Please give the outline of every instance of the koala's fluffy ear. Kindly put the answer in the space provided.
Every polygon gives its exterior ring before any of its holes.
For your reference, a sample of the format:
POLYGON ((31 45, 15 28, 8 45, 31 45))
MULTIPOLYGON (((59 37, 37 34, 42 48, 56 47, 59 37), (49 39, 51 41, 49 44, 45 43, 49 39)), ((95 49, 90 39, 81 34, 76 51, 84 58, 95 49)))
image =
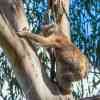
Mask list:
POLYGON ((57 32, 57 26, 54 24, 48 24, 50 25, 46 25, 42 26, 42 35, 47 36, 51 35, 52 34, 57 32))

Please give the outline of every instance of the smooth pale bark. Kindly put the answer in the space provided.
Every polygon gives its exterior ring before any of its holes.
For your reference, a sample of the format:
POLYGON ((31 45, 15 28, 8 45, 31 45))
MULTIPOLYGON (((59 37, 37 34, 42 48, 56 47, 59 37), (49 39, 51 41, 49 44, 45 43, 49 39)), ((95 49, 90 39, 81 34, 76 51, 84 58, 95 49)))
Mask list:
MULTIPOLYGON (((18 37, 16 32, 19 31, 20 31, 24 28, 28 28, 28 25, 24 11, 22 1, 20 0, 0 0, 0 44, 13 66, 13 69, 16 75, 16 77, 24 92, 26 96, 27 100, 67 100, 68 95, 62 95, 56 85, 51 83, 45 75, 43 67, 41 65, 39 60, 34 51, 26 39, 21 39, 18 37)), ((65 22, 66 19, 62 19, 62 24, 64 24, 64 22, 67 26, 68 21, 66 24, 65 22)), ((68 33, 66 29, 65 29, 63 25, 60 26, 68 33)), ((62 0, 65 1, 67 0, 62 0)), ((65 14, 64 17, 65 18, 65 14)), ((68 3, 68 0, 67 1, 68 3)), ((68 26, 69 28, 69 25, 68 26)))
POLYGON ((64 34, 70 39, 71 39, 70 36, 70 24, 68 18, 67 20, 67 16, 70 17, 69 16, 69 4, 70 0, 61 0, 63 3, 63 5, 66 11, 67 12, 63 14, 62 18, 61 19, 61 23, 60 21, 59 27, 64 34), (68 15, 66 16, 66 13, 68 15))

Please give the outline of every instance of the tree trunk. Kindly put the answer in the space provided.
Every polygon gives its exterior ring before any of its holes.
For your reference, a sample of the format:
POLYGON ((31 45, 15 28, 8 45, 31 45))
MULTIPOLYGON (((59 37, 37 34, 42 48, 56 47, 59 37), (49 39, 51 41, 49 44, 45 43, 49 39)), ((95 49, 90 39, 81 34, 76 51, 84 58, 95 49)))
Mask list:
MULTIPOLYGON (((45 75, 44 70, 40 62, 33 49, 29 44, 26 39, 20 39, 17 34, 17 31, 21 31, 24 28, 28 28, 28 23, 24 12, 22 0, 0 0, 0 45, 3 49, 9 59, 10 63, 11 62, 13 67, 12 67, 16 75, 16 77, 24 92, 26 96, 27 100, 67 100, 68 96, 69 95, 62 95, 56 85, 51 83, 47 77, 45 75)), ((61 21, 60 26, 64 32, 65 34, 65 32, 69 34, 69 24, 66 18, 65 14, 64 14, 61 21)), ((64 1, 65 6, 70 4, 68 2, 68 0, 62 0, 63 3, 64 1)), ((68 5, 67 7, 67 12, 68 10, 68 5)))

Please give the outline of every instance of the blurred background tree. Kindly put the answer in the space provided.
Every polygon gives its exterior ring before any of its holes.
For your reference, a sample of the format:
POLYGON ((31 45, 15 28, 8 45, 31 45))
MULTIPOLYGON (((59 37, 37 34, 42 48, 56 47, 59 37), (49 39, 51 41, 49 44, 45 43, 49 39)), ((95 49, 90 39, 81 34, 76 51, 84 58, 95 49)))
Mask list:
MULTIPOLYGON (((72 41, 76 44, 76 46, 80 48, 82 52, 86 54, 89 59, 89 60, 91 63, 91 67, 88 75, 85 79, 78 82, 74 82, 73 85, 73 95, 75 96, 75 100, 79 100, 79 98, 96 95, 100 94, 100 0, 70 0, 70 16, 69 14, 70 24, 71 28, 70 29, 72 41)), ((11 66, 9 62, 3 52, 1 48, 0 51, 0 100, 24 100, 25 98, 23 93, 19 85, 11 68, 11 66)), ((24 0, 24 6, 28 21, 30 25, 30 29, 34 32, 38 33, 41 31, 41 27, 47 22, 44 20, 48 20, 48 23, 51 23, 48 16, 45 15, 47 10, 48 5, 47 4, 47 0, 24 0)), ((39 48, 38 47, 37 52, 43 62, 49 66, 49 59, 46 54, 44 49, 43 48, 39 48)))

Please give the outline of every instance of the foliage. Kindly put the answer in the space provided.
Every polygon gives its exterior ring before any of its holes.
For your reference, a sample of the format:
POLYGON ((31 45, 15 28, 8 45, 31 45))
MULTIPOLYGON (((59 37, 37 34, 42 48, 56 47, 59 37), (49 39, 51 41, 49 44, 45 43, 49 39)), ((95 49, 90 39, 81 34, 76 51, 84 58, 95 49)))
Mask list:
POLYGON ((95 95, 97 91, 98 94, 98 87, 100 87, 99 83, 100 81, 99 73, 100 69, 99 64, 100 66, 100 56, 98 59, 99 50, 99 48, 100 46, 97 47, 97 44, 100 44, 100 32, 99 28, 100 28, 99 22, 100 18, 100 1, 98 0, 83 0, 85 1, 77 0, 71 0, 70 13, 70 21, 72 37, 73 42, 77 45, 76 46, 80 48, 82 52, 86 54, 89 59, 89 60, 91 63, 91 68, 90 72, 88 76, 85 80, 81 80, 80 82, 73 84, 77 87, 74 88, 77 89, 74 92, 75 96, 80 97, 95 95), (98 49, 98 55, 96 52, 98 49), (97 61, 98 60, 98 63, 97 61), (76 91, 76 94, 75 92, 76 91))
POLYGON ((23 95, 21 94, 23 94, 21 89, 17 81, 13 72, 11 68, 11 66, 7 59, 7 58, 4 54, 0 48, 0 97, 4 99, 5 100, 17 100, 21 99, 22 100, 23 95))

